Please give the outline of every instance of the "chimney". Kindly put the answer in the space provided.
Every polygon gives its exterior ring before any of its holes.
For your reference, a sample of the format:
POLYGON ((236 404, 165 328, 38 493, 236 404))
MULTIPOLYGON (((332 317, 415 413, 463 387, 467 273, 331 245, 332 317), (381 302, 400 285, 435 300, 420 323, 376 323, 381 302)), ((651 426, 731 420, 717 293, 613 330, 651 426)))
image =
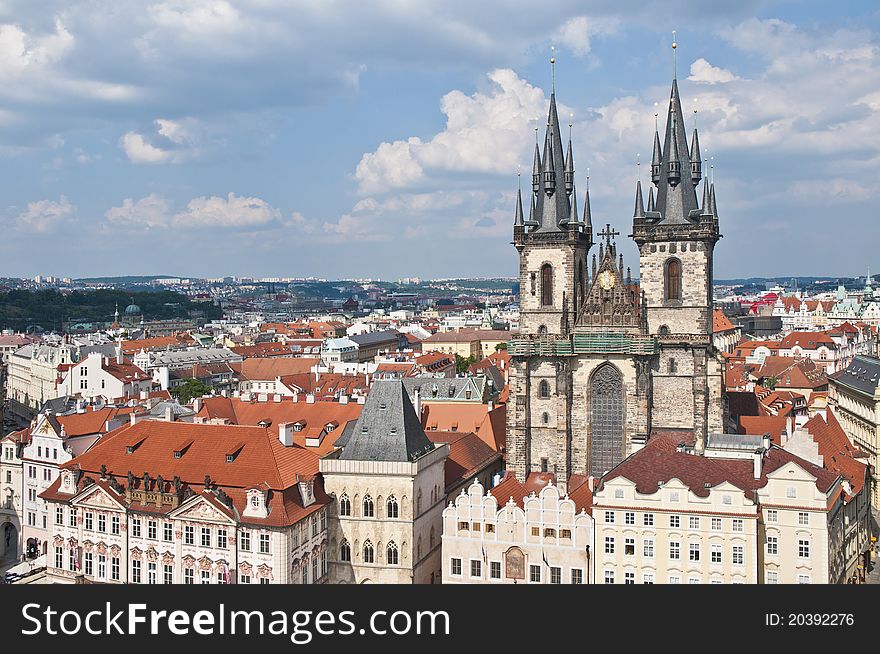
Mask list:
POLYGON ((339 398, 339 404, 346 405, 348 404, 349 400, 349 396, 347 395, 341 395, 339 398))
POLYGON ((421 406, 420 391, 418 387, 414 391, 414 401, 413 403, 416 415, 421 419, 421 406))
POLYGON ((132 412, 128 415, 130 415, 130 424, 133 425, 137 424, 138 420, 138 416, 137 416, 136 412, 132 412))
POLYGON ((172 422, 174 421, 174 416, 173 407, 171 406, 166 406, 165 409, 165 421, 172 422))
POLYGON ((312 404, 315 402, 315 398, 314 394, 310 393, 306 395, 306 403, 308 404, 312 404))
POLYGON ((762 437, 762 446, 766 452, 770 449, 772 441, 769 433, 765 433, 762 437))
POLYGON ((193 401, 193 410, 196 414, 200 411, 201 405, 201 398, 194 398, 193 401))
POLYGON ((761 478, 762 472, 762 464, 763 452, 760 448, 753 453, 753 475, 756 480, 761 478))
POLYGON ((116 358, 116 362, 117 364, 121 364, 124 362, 121 344, 117 344, 115 350, 116 358))
POLYGON ((285 423, 279 423, 278 427, 279 441, 286 447, 293 447, 293 427, 294 423, 287 422, 285 423))
POLYGON ((591 492, 593 492, 595 488, 595 483, 596 479, 593 475, 589 475, 587 483, 588 483, 588 487, 591 492))

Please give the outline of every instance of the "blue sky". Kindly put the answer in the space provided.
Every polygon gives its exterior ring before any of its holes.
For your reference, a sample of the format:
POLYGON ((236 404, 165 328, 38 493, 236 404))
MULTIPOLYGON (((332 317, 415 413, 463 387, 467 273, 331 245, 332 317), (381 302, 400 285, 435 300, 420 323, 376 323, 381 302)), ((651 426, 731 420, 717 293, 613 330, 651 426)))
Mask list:
MULTIPOLYGON (((871 2, 794 2, 576 1, 508 2, 189 0, 30 2, 0 0, 0 215, 2 276, 147 274, 360 277, 514 276, 518 262, 510 240, 518 167, 529 173, 536 124, 544 122, 549 94, 551 45, 557 52, 556 87, 561 119, 572 122, 578 186, 583 189, 588 166, 594 222, 630 232, 637 154, 649 161, 655 108, 667 100, 672 73, 671 32, 677 29, 677 67, 684 109, 697 108, 703 154, 713 157, 723 238, 716 248, 716 277, 811 274, 854 275, 879 264, 875 213, 880 185, 880 7, 871 2)), ((627 239, 621 251, 635 268, 636 250, 627 239)))

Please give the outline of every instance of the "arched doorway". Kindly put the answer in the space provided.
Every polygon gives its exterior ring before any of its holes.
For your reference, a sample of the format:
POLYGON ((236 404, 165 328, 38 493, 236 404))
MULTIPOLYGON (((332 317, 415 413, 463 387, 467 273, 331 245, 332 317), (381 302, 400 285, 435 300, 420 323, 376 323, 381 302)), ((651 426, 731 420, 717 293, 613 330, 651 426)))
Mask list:
POLYGON ((0 560, 9 560, 17 558, 18 550, 18 530, 12 522, 5 523, 0 531, 0 560))
POLYGON ((616 367, 606 362, 596 369, 591 377, 589 390, 590 396, 591 452, 590 470, 592 475, 598 477, 614 467, 623 459, 623 432, 624 394, 622 374, 616 367))

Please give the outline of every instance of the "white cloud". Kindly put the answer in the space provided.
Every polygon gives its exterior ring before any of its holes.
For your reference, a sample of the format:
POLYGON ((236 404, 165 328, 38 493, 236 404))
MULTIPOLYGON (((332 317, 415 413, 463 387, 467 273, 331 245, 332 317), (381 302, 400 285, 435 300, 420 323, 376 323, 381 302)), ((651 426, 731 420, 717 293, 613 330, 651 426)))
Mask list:
POLYGON ((63 223, 71 218, 75 211, 74 207, 63 194, 57 202, 50 200, 42 200, 28 203, 26 210, 18 214, 16 221, 17 226, 20 230, 42 234, 54 232, 63 223))
POLYGON ((710 84, 725 83, 740 79, 729 70, 711 65, 705 58, 699 58, 692 63, 690 69, 690 75, 687 79, 693 82, 710 84))
POLYGON ((0 24, 0 79, 9 80, 27 74, 32 75, 65 57, 74 46, 74 37, 65 27, 59 18, 55 18, 55 32, 36 36, 29 34, 16 24, 0 24))
POLYGON ((517 165, 530 142, 529 136, 536 119, 547 111, 543 90, 533 86, 508 69, 497 69, 487 75, 492 87, 486 92, 476 92, 469 96, 457 90, 448 93, 441 99, 441 109, 447 117, 446 128, 426 142, 417 137, 381 144, 374 152, 364 154, 354 174, 362 194, 377 193, 414 186, 439 173, 479 172, 486 173, 514 173, 517 165))
POLYGON ((187 227, 253 228, 272 226, 280 222, 281 212, 260 198, 239 196, 231 192, 224 198, 215 196, 195 198, 188 203, 186 210, 175 215, 172 222, 174 226, 187 227))
POLYGON ((121 206, 111 208, 105 212, 105 217, 109 225, 114 227, 118 226, 125 227, 142 226, 147 228, 167 225, 168 221, 168 202, 154 193, 135 202, 132 198, 125 198, 121 206))
POLYGON ((154 121, 155 129, 155 134, 148 137, 140 132, 129 131, 120 138, 119 144, 131 162, 137 164, 152 164, 181 163, 192 159, 199 155, 198 139, 192 130, 193 121, 188 121, 189 125, 183 122, 164 119, 158 119, 154 121))
POLYGON ((597 19, 586 16, 578 16, 569 20, 561 26, 558 35, 559 42, 569 48, 577 57, 583 57, 591 53, 592 48, 591 40, 594 36, 614 34, 617 30, 619 25, 618 19, 614 18, 597 19))

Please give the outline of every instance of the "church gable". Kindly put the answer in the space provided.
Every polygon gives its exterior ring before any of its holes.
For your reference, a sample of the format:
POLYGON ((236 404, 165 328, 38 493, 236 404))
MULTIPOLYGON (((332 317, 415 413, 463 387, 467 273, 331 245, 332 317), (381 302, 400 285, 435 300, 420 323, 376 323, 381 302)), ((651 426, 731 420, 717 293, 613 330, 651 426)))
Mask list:
POLYGON ((612 241, 613 236, 620 234, 606 224, 606 229, 598 234, 605 238, 605 243, 600 243, 598 264, 594 253, 592 282, 577 318, 576 327, 629 328, 640 328, 640 298, 637 288, 632 283, 631 274, 628 268, 624 277, 623 255, 617 259, 616 243, 612 241))

